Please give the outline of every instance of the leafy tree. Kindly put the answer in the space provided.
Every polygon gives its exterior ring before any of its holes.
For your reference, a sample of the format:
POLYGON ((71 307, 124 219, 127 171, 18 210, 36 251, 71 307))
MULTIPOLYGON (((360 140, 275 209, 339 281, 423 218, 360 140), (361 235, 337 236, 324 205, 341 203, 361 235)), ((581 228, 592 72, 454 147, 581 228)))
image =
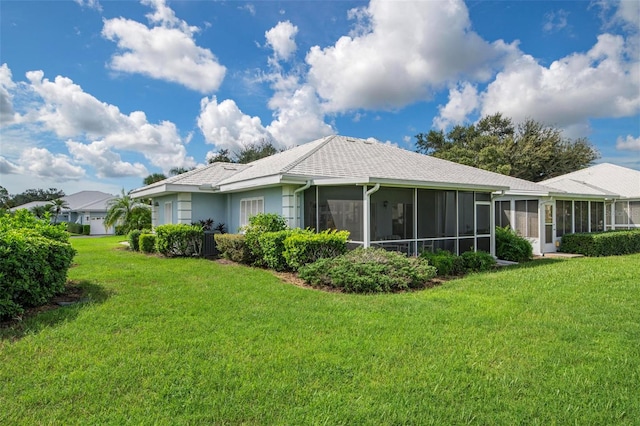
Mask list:
POLYGON ((144 178, 143 183, 143 185, 150 185, 156 182, 158 182, 167 179, 167 178, 164 174, 158 173, 154 173, 144 178))
POLYGON ((170 169, 170 171, 169 172, 171 176, 176 176, 187 172, 196 169, 194 168, 177 167, 170 169))
POLYGON ((18 206, 35 201, 50 201, 59 198, 64 197, 65 195, 64 191, 53 188, 49 188, 48 190, 38 189, 28 189, 22 193, 11 196, 10 194, 6 203, 7 207, 13 207, 18 206))
POLYGON ((58 216, 59 216, 64 209, 69 209, 69 205, 67 201, 62 198, 57 198, 59 199, 52 200, 49 205, 50 210, 51 212, 54 216, 54 224, 57 223, 58 216))
POLYGON ((232 156, 228 149, 222 149, 214 156, 208 159, 208 163, 219 162, 228 162, 246 164, 272 155, 280 152, 273 144, 271 141, 263 140, 262 141, 247 145, 246 145, 238 152, 234 152, 232 156))
POLYGON ((10 197, 8 192, 7 189, 2 186, 0 186, 0 207, 1 209, 5 209, 9 207, 8 204, 10 197))
POLYGON ((434 130, 416 135, 416 151, 421 153, 475 167, 536 182, 585 168, 598 158, 599 154, 586 138, 573 139, 563 138, 561 130, 538 122, 530 118, 515 127, 511 119, 497 113, 482 118, 478 123, 465 126, 458 125, 447 133, 434 130))
POLYGON ((136 229, 142 229, 151 225, 151 217, 150 206, 141 202, 135 200, 122 189, 120 196, 109 201, 107 213, 104 220, 104 224, 108 227, 118 225, 123 226, 123 233, 127 233, 131 230, 136 229))

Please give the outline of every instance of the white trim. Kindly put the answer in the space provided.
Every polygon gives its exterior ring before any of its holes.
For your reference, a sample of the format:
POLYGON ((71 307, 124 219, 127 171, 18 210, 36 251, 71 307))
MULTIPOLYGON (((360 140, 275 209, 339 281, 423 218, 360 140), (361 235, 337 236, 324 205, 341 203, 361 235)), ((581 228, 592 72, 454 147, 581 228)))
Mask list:
POLYGON ((241 199, 239 205, 239 212, 240 216, 239 221, 240 228, 249 224, 249 218, 256 215, 260 213, 264 213, 264 197, 257 197, 245 198, 241 199), (249 202, 249 211, 247 211, 247 205, 249 202))

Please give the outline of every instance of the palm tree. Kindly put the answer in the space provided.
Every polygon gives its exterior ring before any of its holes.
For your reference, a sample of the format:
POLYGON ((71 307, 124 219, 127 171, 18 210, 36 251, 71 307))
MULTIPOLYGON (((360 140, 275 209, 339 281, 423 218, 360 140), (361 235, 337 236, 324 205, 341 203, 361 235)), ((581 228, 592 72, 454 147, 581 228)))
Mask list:
POLYGON ((140 216, 149 216, 149 223, 151 222, 150 217, 150 206, 141 202, 135 200, 128 194, 125 193, 123 188, 120 196, 113 199, 108 202, 108 210, 103 223, 108 227, 116 225, 122 225, 124 234, 133 229, 137 229, 141 225, 140 216))
POLYGON ((54 224, 57 223, 58 216, 60 215, 63 210, 68 209, 69 209, 69 205, 67 201, 62 198, 59 198, 54 200, 50 201, 49 207, 50 211, 54 214, 54 224))
POLYGON ((31 207, 30 211, 36 218, 43 219, 46 217, 47 213, 51 213, 51 206, 49 205, 38 205, 31 207))

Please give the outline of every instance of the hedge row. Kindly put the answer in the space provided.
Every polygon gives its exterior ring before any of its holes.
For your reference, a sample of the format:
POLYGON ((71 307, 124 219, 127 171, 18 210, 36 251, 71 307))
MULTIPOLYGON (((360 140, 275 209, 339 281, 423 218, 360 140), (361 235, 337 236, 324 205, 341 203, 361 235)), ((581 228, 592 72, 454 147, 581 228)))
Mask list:
POLYGON ((69 243, 65 223, 54 225, 47 223, 48 219, 42 220, 37 219, 29 212, 25 210, 16 213, 13 217, 8 215, 0 216, 0 320, 18 316, 27 308, 44 304, 54 295, 63 291, 65 287, 68 270, 76 253, 69 243))
POLYGON ((581 254, 587 256, 595 257, 599 256, 622 255, 636 253, 640 253, 640 229, 636 230, 622 231, 610 231, 598 233, 581 233, 564 235, 561 240, 559 251, 567 253, 581 254))
POLYGON ((533 249, 531 243, 525 238, 517 234, 517 232, 507 226, 507 227, 495 227, 496 247, 496 254, 497 258, 514 262, 524 262, 532 259, 533 255, 533 249))
POLYGON ((448 251, 444 250, 438 250, 435 252, 426 251, 421 253, 420 258, 428 260, 430 264, 436 268, 438 276, 451 276, 462 275, 471 272, 482 272, 492 270, 496 264, 495 258, 489 253, 481 251, 468 251, 459 256, 448 251))
POLYGON ((185 257, 200 256, 202 248, 204 232, 201 227, 184 224, 167 224, 155 227, 156 238, 155 245, 158 252, 168 257, 185 257))

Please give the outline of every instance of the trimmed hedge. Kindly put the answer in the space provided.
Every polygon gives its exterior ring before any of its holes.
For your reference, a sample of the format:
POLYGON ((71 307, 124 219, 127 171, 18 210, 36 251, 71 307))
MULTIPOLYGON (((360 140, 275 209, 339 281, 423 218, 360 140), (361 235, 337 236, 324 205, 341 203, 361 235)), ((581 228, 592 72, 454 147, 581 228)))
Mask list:
POLYGON ((587 233, 567 234, 562 237, 559 252, 580 254, 592 257, 630 254, 635 253, 640 253, 640 229, 636 230, 622 231, 611 231, 596 233, 587 233))
POLYGON ((341 289, 346 292, 361 293, 391 292, 419 288, 423 288, 429 280, 436 276, 436 271, 434 267, 429 265, 427 260, 413 257, 408 257, 402 253, 392 252, 379 248, 359 248, 345 254, 334 258, 325 258, 304 266, 299 271, 299 276, 312 286, 328 286, 341 289))
POLYGON ((142 232, 141 230, 133 230, 128 233, 127 238, 129 245, 130 250, 135 251, 139 251, 139 239, 142 232))
POLYGON ((168 257, 186 257, 199 256, 201 252, 203 241, 203 231, 201 227, 184 224, 167 224, 155 227, 156 237, 156 247, 158 252, 168 257))
POLYGON ((82 235, 90 235, 90 225, 82 225, 82 235))
POLYGON ((470 272, 480 272, 489 271, 493 269, 496 265, 496 260, 490 253, 482 251, 468 251, 460 255, 465 271, 470 272))
POLYGON ((18 213, 13 217, 6 215, 0 217, 0 319, 19 316, 25 308, 44 304, 54 295, 63 291, 65 287, 68 269, 71 265, 75 251, 68 242, 68 235, 65 224, 52 225, 39 220, 25 210, 26 213, 18 213))
POLYGON ((533 255, 533 249, 531 243, 525 238, 519 235, 509 227, 496 227, 495 231, 496 239, 496 256, 500 259, 515 262, 524 262, 532 259, 533 255))
POLYGON ((216 244, 216 246, 221 256, 229 260, 240 263, 249 263, 250 253, 245 241, 245 236, 241 234, 215 234, 214 237, 216 244))
POLYGON ((286 239, 293 235, 305 232, 299 229, 294 229, 292 230, 285 230, 274 232, 265 232, 259 236, 259 243, 263 256, 263 263, 269 268, 279 271, 284 271, 290 269, 284 256, 285 247, 284 242, 286 239))
POLYGON ((265 266, 264 262, 262 248, 259 239, 261 235, 267 232, 276 232, 286 230, 287 228, 286 220, 280 215, 272 213, 260 213, 249 218, 249 224, 243 228, 246 244, 249 250, 250 256, 249 262, 256 266, 265 266))
POLYGON ((303 266, 314 262, 322 258, 332 258, 345 253, 347 249, 347 242, 349 235, 349 231, 341 231, 329 230, 318 233, 308 230, 292 234, 284 240, 284 249, 283 256, 290 268, 297 271, 303 266))
POLYGON ((67 231, 71 233, 80 235, 83 231, 83 227, 81 224, 75 223, 68 223, 67 226, 67 231))
POLYGON ((428 260, 430 264, 436 268, 438 276, 454 276, 463 274, 465 270, 464 262, 462 258, 446 250, 439 249, 435 252, 426 251, 421 253, 420 257, 428 260))
POLYGON ((144 233, 139 236, 139 248, 141 252, 148 253, 156 253, 156 235, 148 233, 144 233))

